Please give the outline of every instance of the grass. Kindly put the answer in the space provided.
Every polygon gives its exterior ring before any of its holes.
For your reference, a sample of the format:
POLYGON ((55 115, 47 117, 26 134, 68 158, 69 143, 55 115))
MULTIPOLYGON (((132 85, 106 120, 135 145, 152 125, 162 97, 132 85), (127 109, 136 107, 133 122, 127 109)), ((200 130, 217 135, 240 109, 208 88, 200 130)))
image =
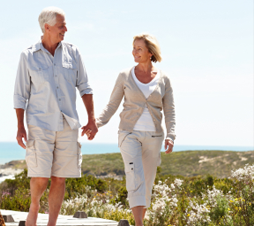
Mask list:
MULTIPOLYGON (((202 151, 188 151, 174 152, 167 155, 163 152, 162 155, 161 174, 164 175, 169 174, 174 175, 178 175, 190 177, 200 175, 211 175, 220 178, 224 178, 230 176, 231 170, 242 168, 246 163, 253 164, 254 160, 254 151, 239 152, 231 151, 209 151, 206 150, 202 151)), ((105 154, 83 155, 82 170, 83 174, 90 174, 100 176, 111 174, 112 175, 124 175, 124 167, 121 155, 120 153, 111 153, 109 154, 105 154)), ((7 164, 3 167, 7 168, 8 167, 24 169, 26 166, 25 161, 21 160, 22 161, 13 161, 7 164)))

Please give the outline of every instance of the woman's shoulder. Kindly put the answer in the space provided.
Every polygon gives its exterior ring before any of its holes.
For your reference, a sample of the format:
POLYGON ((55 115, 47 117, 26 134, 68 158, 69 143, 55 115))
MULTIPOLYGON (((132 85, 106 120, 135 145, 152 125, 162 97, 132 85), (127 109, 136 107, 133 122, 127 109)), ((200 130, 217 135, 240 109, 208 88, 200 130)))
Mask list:
POLYGON ((133 67, 129 67, 131 68, 128 68, 121 70, 119 74, 121 74, 127 76, 130 74, 133 67))
POLYGON ((131 73, 131 71, 133 67, 129 68, 127 68, 120 71, 119 76, 120 77, 124 79, 127 79, 131 73))
POLYGON ((169 77, 168 73, 165 72, 165 71, 158 69, 159 73, 160 73, 160 77, 164 80, 165 80, 169 81, 169 77))
POLYGON ((160 72, 160 76, 162 84, 164 84, 166 86, 171 86, 171 83, 168 73, 164 72, 163 70, 159 70, 160 72))

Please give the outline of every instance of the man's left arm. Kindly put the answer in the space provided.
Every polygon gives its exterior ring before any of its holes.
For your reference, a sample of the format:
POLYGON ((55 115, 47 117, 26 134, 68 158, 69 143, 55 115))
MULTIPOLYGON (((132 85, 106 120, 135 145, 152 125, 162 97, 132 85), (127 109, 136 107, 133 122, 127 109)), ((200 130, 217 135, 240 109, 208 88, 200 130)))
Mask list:
POLYGON ((82 97, 82 99, 86 108, 88 116, 88 121, 87 125, 82 127, 81 129, 83 130, 81 134, 82 137, 86 133, 88 137, 88 140, 92 140, 98 131, 94 114, 93 96, 92 94, 84 94, 82 97))
POLYGON ((78 65, 78 71, 76 85, 80 93, 80 95, 86 108, 88 116, 88 121, 87 125, 82 127, 81 129, 83 130, 81 134, 82 137, 85 134, 87 134, 89 140, 92 140, 97 132, 98 132, 98 130, 95 119, 94 112, 93 95, 93 91, 89 84, 88 79, 87 73, 80 54, 78 50, 77 51, 77 55, 79 67, 78 65))

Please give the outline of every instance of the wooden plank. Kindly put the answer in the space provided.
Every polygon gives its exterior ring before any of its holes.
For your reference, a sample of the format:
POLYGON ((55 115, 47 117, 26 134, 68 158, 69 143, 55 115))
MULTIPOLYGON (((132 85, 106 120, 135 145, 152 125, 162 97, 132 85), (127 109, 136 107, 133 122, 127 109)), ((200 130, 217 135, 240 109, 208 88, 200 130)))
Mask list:
MULTIPOLYGON (((57 222, 57 226, 107 226, 117 226, 118 222, 111 220, 104 219, 100 218, 91 217, 85 218, 75 218, 72 216, 63 215, 59 215, 57 222)), ((6 225, 4 226, 18 226, 20 221, 25 221, 27 217, 28 213, 27 212, 23 212, 6 210, 1 210, 2 214, 7 215, 12 215, 14 219, 15 223, 6 223, 6 225)), ((48 221, 48 214, 40 214, 39 212, 37 222, 37 226, 46 226, 48 221)))

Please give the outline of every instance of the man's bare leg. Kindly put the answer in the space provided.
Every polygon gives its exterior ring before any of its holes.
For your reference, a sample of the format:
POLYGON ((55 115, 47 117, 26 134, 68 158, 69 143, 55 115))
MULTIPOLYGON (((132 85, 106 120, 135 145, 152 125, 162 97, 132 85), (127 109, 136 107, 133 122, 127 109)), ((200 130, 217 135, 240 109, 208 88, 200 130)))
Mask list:
POLYGON ((48 182, 48 178, 33 177, 30 182, 31 198, 31 204, 29 209, 29 213, 26 220, 26 226, 35 226, 36 224, 38 213, 40 206, 40 199, 43 193, 47 187, 48 182))
POLYGON ((143 210, 143 214, 142 218, 144 221, 144 219, 146 212, 147 209, 145 207, 143 210))
POLYGON ((65 190, 65 178, 61 178, 52 176, 51 179, 51 185, 49 195, 49 219, 48 226, 55 226, 57 221, 58 215, 60 211, 64 196, 65 190))

